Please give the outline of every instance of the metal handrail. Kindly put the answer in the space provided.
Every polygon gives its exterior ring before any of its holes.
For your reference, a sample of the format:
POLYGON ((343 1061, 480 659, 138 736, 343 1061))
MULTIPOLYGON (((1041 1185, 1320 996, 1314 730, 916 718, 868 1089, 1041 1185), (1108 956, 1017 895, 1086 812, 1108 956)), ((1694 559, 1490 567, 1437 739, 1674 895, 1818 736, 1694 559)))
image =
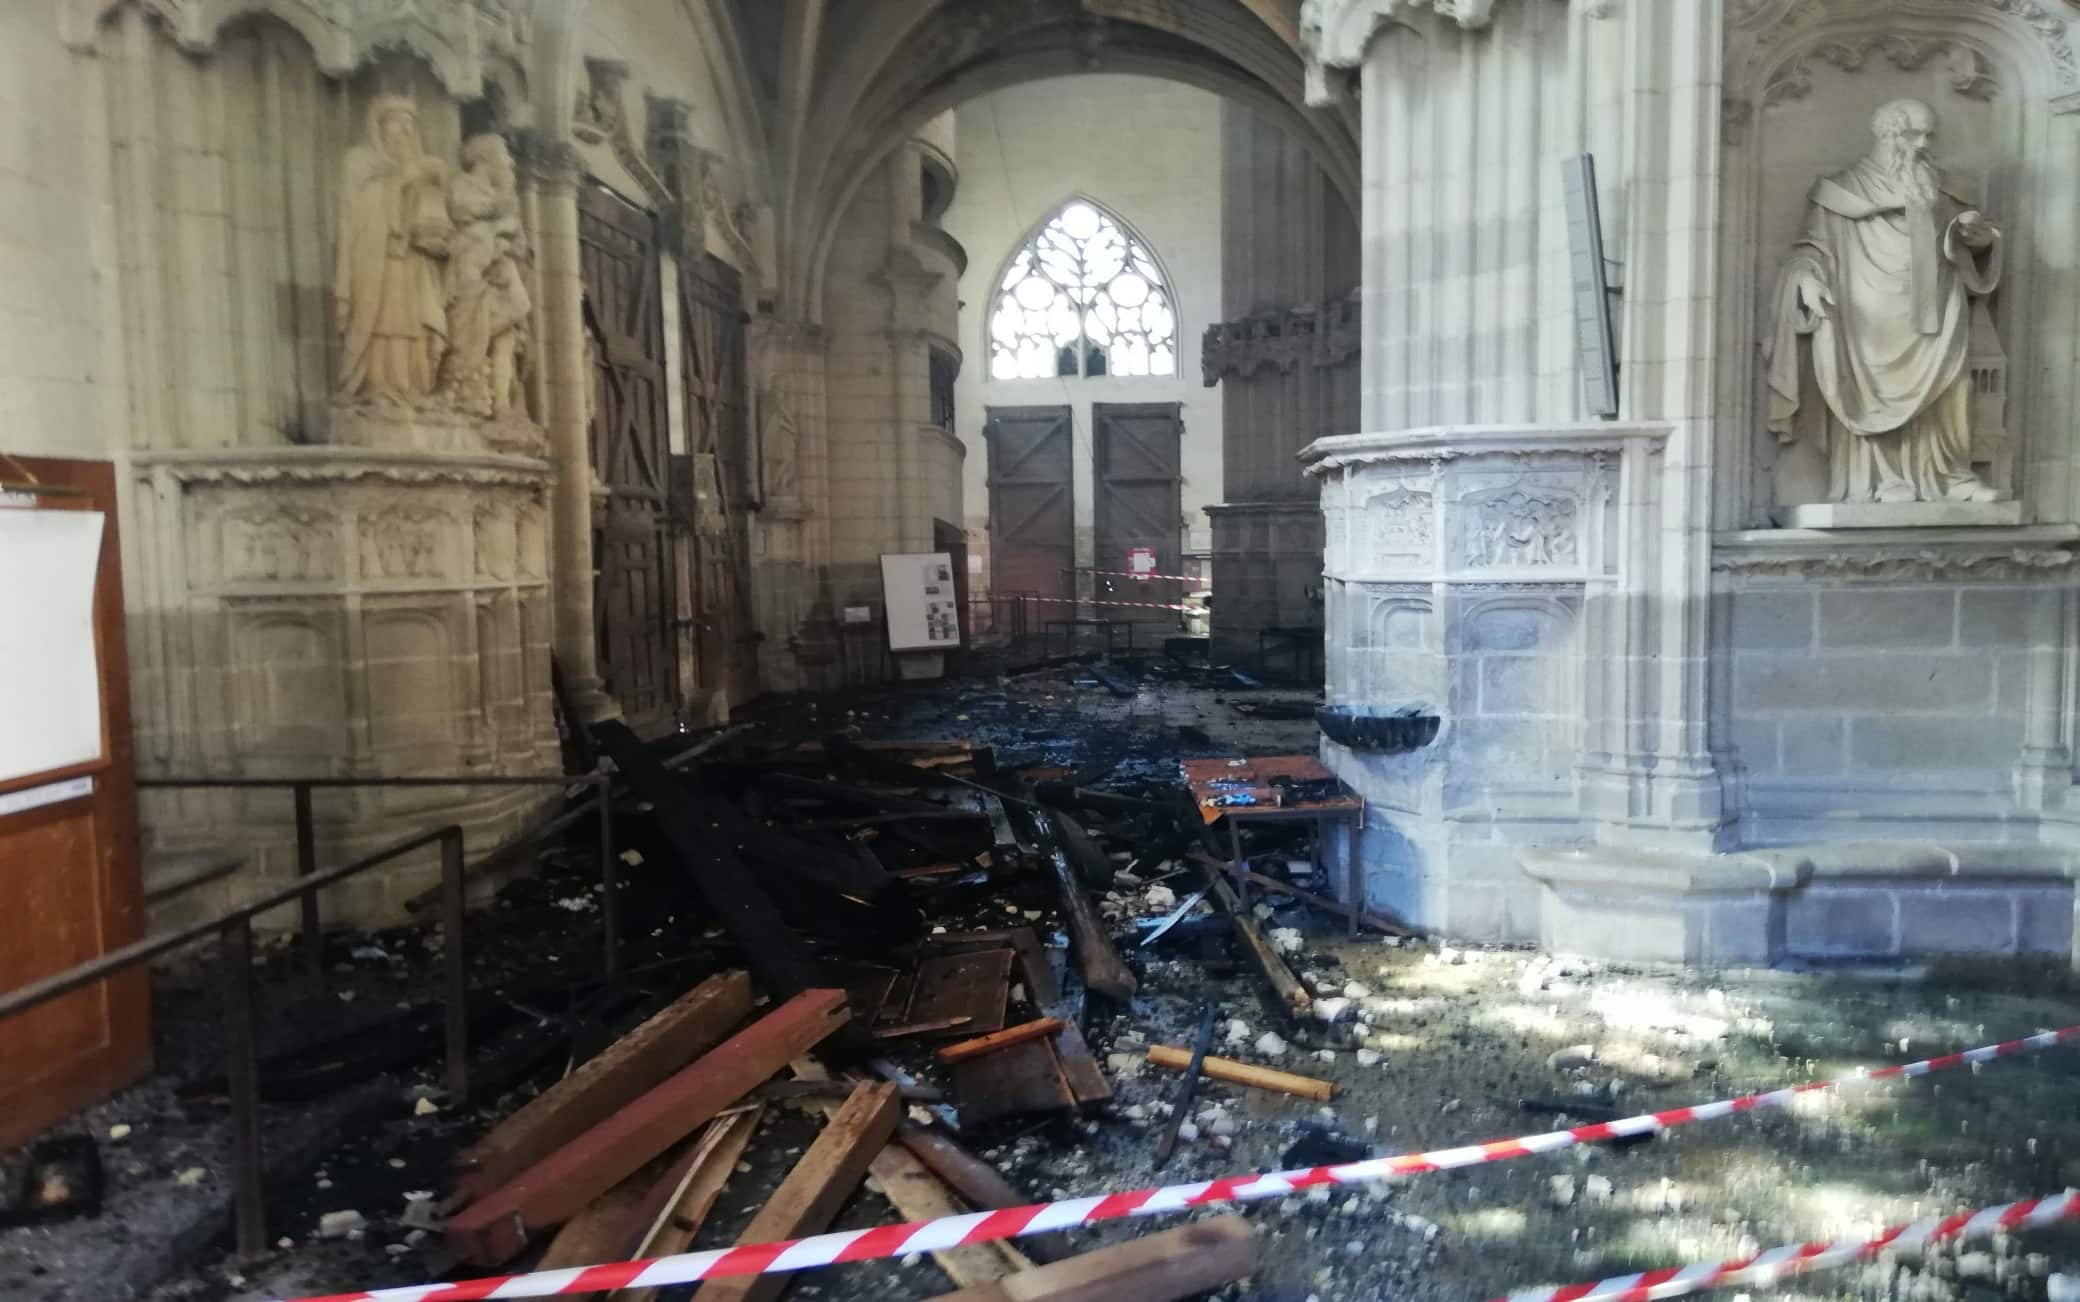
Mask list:
POLYGON ((459 1100, 467 1095, 467 1017, 464 939, 464 830, 454 823, 410 838, 333 869, 309 874, 206 921, 134 943, 0 996, 0 1018, 16 1016, 214 934, 218 942, 225 1008, 225 1044, 231 1112, 236 1249, 243 1260, 260 1256, 268 1246, 260 1134, 256 1010, 252 975, 253 917, 432 844, 441 846, 445 996, 446 1083, 451 1096, 459 1100))
POLYGON ((206 920, 138 941, 0 995, 0 1019, 16 1016, 215 935, 218 944, 225 1010, 225 1043, 231 1112, 236 1247, 241 1259, 257 1258, 268 1246, 262 1172, 255 998, 252 979, 253 918, 293 902, 300 903, 305 956, 314 979, 324 979, 323 932, 317 892, 396 859, 438 844, 441 857, 440 886, 445 1037, 445 1083, 452 1100, 467 1097, 467 976, 464 939, 467 874, 464 829, 452 823, 414 835, 332 869, 318 870, 311 794, 315 789, 460 786, 589 786, 595 790, 585 804, 539 823, 494 850, 478 867, 494 862, 573 823, 597 805, 604 891, 602 910, 609 977, 619 966, 617 869, 612 826, 612 773, 603 768, 585 774, 546 776, 467 775, 378 778, 146 778, 136 784, 147 789, 287 789, 293 792, 298 850, 297 879, 206 920))
MULTIPOLYGON (((498 847, 477 864, 465 869, 465 877, 510 857, 517 849, 534 843, 574 823, 597 805, 600 820, 599 851, 601 861, 603 942, 607 976, 618 972, 620 943, 619 866, 614 847, 610 770, 603 766, 586 773, 554 775, 461 775, 447 776, 254 778, 226 776, 140 778, 139 789, 290 789, 293 794, 299 878, 317 873, 315 822, 311 793, 317 789, 450 787, 455 786, 555 787, 590 786, 595 790, 586 802, 527 829, 498 847)), ((315 979, 323 972, 323 923, 315 892, 299 892, 302 934, 307 969, 315 979)), ((417 900, 407 903, 407 910, 416 911, 417 900)))
POLYGON ((0 1019, 18 1015, 64 995, 222 931, 226 925, 249 921, 259 914, 434 843, 462 830, 455 824, 415 836, 342 866, 297 881, 204 921, 157 936, 145 938, 58 973, 0 995, 0 1019))
MULTIPOLYGON (((289 789, 293 792, 298 850, 297 879, 206 920, 136 942, 0 995, 0 1020, 16 1016, 214 935, 217 939, 224 985, 227 1073, 231 1103, 236 1245, 240 1258, 254 1259, 268 1250, 260 1139, 256 1020, 252 973, 252 919, 265 912, 298 901, 307 963, 315 980, 324 977, 323 936, 316 892, 436 843, 442 856, 440 885, 447 1090, 454 1101, 467 1096, 467 978, 464 943, 467 866, 464 828, 453 823, 407 838, 330 870, 317 870, 312 791, 319 789, 466 786, 590 786, 594 792, 585 802, 540 822, 497 847, 474 867, 478 870, 575 823, 598 806, 606 975, 619 971, 618 867, 613 834, 613 771, 605 765, 583 774, 263 778, 227 777, 171 777, 138 779, 142 789, 289 789)), ((679 768, 745 730, 740 724, 715 733, 666 760, 667 767, 679 768)))

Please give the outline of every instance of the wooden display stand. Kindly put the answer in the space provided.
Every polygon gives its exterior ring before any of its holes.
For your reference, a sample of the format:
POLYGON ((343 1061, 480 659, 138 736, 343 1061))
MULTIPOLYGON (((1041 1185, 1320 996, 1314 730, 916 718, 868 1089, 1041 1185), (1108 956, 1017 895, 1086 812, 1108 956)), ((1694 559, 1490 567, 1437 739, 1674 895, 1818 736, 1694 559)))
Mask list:
MULTIPOLYGON (((100 512, 103 517, 91 604, 95 670, 100 692, 99 756, 0 780, 0 991, 12 990, 139 940, 144 929, 114 469, 105 462, 0 457, 0 511, 100 512)), ((17 1144, 150 1071, 149 973, 141 967, 0 1023, 0 1147, 17 1144)), ((0 545, 0 610, 29 597, 23 557, 0 545)), ((9 704, 20 683, 0 687, 0 729, 20 706, 9 704)))

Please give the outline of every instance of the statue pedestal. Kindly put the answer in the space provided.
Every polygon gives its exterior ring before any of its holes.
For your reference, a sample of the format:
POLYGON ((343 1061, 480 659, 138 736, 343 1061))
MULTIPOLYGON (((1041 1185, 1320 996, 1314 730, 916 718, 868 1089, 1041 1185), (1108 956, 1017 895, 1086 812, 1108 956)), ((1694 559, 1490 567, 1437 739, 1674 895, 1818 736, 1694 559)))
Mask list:
POLYGON ((416 408, 389 404, 334 402, 331 413, 330 442, 337 446, 395 452, 459 454, 480 454, 487 449, 481 430, 482 421, 437 407, 416 408))
POLYGON ((1814 503, 1783 508, 1773 514, 1779 527, 1803 529, 1884 529, 1946 527, 2013 527, 2023 523, 2023 507, 2019 501, 1976 502, 1935 502, 1899 503, 1814 503))

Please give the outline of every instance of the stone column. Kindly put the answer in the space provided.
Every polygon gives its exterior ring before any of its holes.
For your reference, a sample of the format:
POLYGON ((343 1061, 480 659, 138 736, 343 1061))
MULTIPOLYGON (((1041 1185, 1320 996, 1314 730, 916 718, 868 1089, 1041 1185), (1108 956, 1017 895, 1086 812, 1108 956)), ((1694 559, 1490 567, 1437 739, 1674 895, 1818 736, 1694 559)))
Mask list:
POLYGON ((593 503, 589 424, 593 371, 585 343, 577 200, 580 165, 567 145, 537 143, 523 152, 533 191, 539 289, 537 314, 544 421, 556 478, 551 497, 551 567, 554 583, 553 648, 571 698, 583 721, 589 722, 617 714, 617 705, 604 693, 598 669, 595 627, 592 521, 593 503))
POLYGON ((1316 437, 1357 432, 1356 286, 1360 269, 1355 215, 1311 153, 1284 129, 1245 106, 1222 103, 1222 321, 1210 329, 1202 347, 1205 382, 1221 385, 1223 412, 1223 502, 1211 511, 1214 588, 1213 634, 1225 655, 1254 655, 1259 629, 1274 625, 1297 627, 1319 625, 1323 537, 1315 490, 1301 474, 1295 455, 1316 437))
POLYGON ((1711 438, 1721 17, 1719 0, 1308 0, 1305 23, 1315 89, 1326 94, 1357 80, 1363 145, 1361 426, 1366 446, 1331 439, 1314 450, 1324 465, 1356 452, 1395 464, 1420 451, 1442 469, 1349 483, 1343 618, 1331 617, 1339 695, 1358 707, 1395 707, 1410 695, 1405 658, 1421 646, 1439 657, 1426 701, 1446 722, 1435 752, 1406 763, 1338 762, 1381 808, 1360 849, 1379 884, 1425 920, 1474 935, 1528 937, 1536 906, 1515 852, 1545 842, 1597 842, 1612 863, 1654 853, 1715 850, 1724 831, 1721 790, 1706 740, 1711 438), (1603 423, 1584 404, 1561 165, 1583 153, 1595 157, 1607 259, 1620 271, 1620 420, 1603 423))

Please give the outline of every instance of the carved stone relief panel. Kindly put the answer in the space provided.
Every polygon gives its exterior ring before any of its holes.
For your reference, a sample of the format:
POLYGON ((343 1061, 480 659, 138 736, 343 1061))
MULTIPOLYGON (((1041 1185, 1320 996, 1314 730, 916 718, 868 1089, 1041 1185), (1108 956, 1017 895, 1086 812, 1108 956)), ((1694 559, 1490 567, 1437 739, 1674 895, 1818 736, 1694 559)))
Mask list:
POLYGON ((1431 565, 1435 524, 1434 498, 1431 492, 1400 486, 1366 498, 1365 506, 1366 518, 1371 522, 1370 553, 1366 560, 1368 569, 1379 572, 1427 568, 1431 565))
POLYGON ((1456 531, 1452 549, 1455 564, 1472 569, 1578 569, 1583 561, 1580 498, 1574 491, 1530 481, 1467 493, 1453 512, 1456 531))
POLYGON ((337 579, 340 569, 340 516, 311 493, 257 500, 210 491, 194 504, 206 530, 214 534, 216 542, 215 566, 201 566, 201 573, 224 583, 321 582, 337 579))
POLYGON ((364 581, 439 579, 457 577, 453 553, 460 536, 455 516, 445 508, 422 503, 397 503, 362 513, 360 533, 361 574, 364 581))

